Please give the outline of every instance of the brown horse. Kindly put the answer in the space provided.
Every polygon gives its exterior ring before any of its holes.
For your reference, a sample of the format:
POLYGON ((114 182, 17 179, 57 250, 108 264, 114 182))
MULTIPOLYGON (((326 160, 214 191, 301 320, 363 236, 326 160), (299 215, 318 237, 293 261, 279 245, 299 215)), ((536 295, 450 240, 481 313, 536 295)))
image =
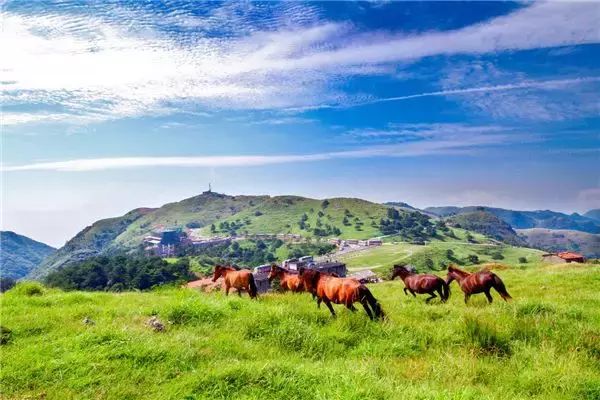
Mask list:
POLYGON ((380 305, 365 285, 361 284, 358 280, 349 278, 342 278, 310 269, 305 269, 300 272, 300 277, 301 283, 305 290, 317 296, 317 302, 319 307, 322 300, 331 312, 332 316, 337 316, 331 304, 332 303, 343 304, 351 311, 358 311, 352 303, 360 302, 371 320, 375 319, 384 319, 384 314, 380 305))
POLYGON ((270 272, 268 276, 269 283, 270 282, 277 277, 280 279, 280 285, 283 290, 286 291, 298 292, 304 290, 300 282, 300 278, 298 274, 294 274, 272 263, 270 272))
POLYGON ((417 274, 407 268, 403 265, 394 265, 391 280, 393 280, 398 276, 403 280, 405 287, 404 292, 407 296, 409 291, 415 298, 416 294, 428 294, 431 296, 426 299, 426 303, 437 297, 435 293, 437 290, 442 302, 446 302, 450 296, 449 285, 441 278, 432 274, 417 274))
POLYGON ((485 270, 472 273, 467 272, 454 266, 448 266, 447 281, 448 286, 455 279, 465 294, 465 303, 466 305, 471 295, 481 293, 485 294, 490 304, 493 300, 490 292, 491 288, 495 289, 505 301, 507 301, 512 298, 507 291, 503 282, 497 275, 490 271, 485 270))
POLYGON ((238 294, 241 298, 241 293, 242 289, 249 293, 251 298, 257 298, 257 289, 252 272, 248 270, 238 270, 231 266, 224 266, 216 265, 213 274, 213 283, 220 277, 223 276, 226 287, 225 293, 227 296, 231 287, 237 289, 238 294))

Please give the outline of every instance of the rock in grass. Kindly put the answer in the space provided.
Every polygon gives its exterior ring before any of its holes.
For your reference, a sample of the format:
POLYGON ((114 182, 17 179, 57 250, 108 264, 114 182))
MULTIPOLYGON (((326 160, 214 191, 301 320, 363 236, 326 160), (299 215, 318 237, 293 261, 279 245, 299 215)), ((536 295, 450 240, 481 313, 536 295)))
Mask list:
POLYGON ((165 325, 161 322, 158 320, 156 316, 152 316, 145 324, 151 328, 156 332, 164 332, 165 330, 165 325))
POLYGON ((95 325, 95 321, 91 320, 90 318, 86 316, 83 320, 82 323, 82 324, 87 326, 88 325, 95 325))

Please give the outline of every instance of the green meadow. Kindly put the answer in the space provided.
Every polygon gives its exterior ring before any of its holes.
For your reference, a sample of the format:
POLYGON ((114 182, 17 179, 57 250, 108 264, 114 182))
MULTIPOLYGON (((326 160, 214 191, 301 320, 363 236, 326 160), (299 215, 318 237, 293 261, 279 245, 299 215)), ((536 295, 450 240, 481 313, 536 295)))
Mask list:
POLYGON ((600 399, 600 265, 541 266, 498 270, 514 300, 506 304, 494 293, 495 302, 489 306, 482 295, 474 296, 467 307, 455 282, 452 286, 452 296, 447 304, 404 296, 401 281, 369 285, 389 317, 384 323, 371 322, 360 306, 356 314, 335 305, 339 317, 333 320, 325 307, 319 309, 308 294, 265 294, 257 301, 233 295, 226 298, 223 293, 206 294, 187 289, 167 288, 142 293, 64 292, 22 284, 1 296, 1 324, 3 328, 1 352, 0 394, 3 399, 363 399, 600 399), (166 324, 166 332, 154 332, 143 324, 153 314, 166 324), (86 316, 95 321, 95 325, 81 324, 86 316))

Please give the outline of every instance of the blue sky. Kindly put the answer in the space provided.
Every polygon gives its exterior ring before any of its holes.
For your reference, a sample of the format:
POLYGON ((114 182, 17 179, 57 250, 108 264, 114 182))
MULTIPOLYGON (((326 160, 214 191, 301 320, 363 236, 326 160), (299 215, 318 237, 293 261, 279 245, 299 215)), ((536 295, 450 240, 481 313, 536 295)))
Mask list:
POLYGON ((268 2, 264 3, 134 2, 107 3, 2 1, 0 85, 2 112, 2 227, 58 246, 94 220, 121 214, 138 206, 156 206, 200 193, 212 181, 214 190, 232 194, 295 194, 313 197, 349 196, 378 201, 405 201, 417 206, 482 204, 521 209, 551 209, 578 213, 600 206, 600 105, 600 4, 592 2, 511 3, 507 2, 268 2))

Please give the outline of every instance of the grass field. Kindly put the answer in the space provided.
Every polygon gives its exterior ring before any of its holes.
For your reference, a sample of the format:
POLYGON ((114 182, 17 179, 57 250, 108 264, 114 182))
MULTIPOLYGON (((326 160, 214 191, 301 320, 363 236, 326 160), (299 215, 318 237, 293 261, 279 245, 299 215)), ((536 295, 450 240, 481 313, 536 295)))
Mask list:
POLYGON ((387 243, 382 246, 345 254, 335 258, 347 264, 350 271, 368 268, 381 273, 391 270, 392 265, 396 263, 407 263, 415 266, 422 271, 428 270, 426 260, 430 259, 433 263, 435 269, 441 269, 442 263, 448 264, 452 262, 456 263, 466 259, 470 255, 476 255, 481 263, 494 262, 506 263, 517 266, 520 257, 525 257, 528 262, 520 266, 525 267, 537 264, 540 260, 543 252, 535 249, 515 247, 504 245, 492 245, 461 243, 454 241, 433 241, 424 246, 399 242, 395 244, 387 243), (496 261, 491 257, 498 252, 505 258, 496 261), (448 258, 447 250, 452 250, 453 254, 452 258, 448 258))
POLYGON ((227 298, 221 293, 205 294, 185 289, 166 289, 144 293, 88 293, 47 290, 40 295, 29 295, 21 288, 2 295, 1 324, 13 331, 8 343, 1 346, 1 397, 8 399, 43 398, 56 399, 360 399, 600 399, 600 266, 559 265, 497 271, 515 300, 508 305, 498 299, 489 306, 479 294, 468 307, 455 283, 449 303, 424 305, 424 299, 403 296, 401 282, 389 282, 369 286, 389 316, 385 324, 370 322, 362 310, 355 314, 336 306, 340 316, 333 320, 325 308, 319 310, 307 294, 268 294, 256 301, 235 296, 227 298), (166 332, 155 333, 143 325, 153 313, 168 324, 166 332), (97 324, 84 327, 82 319, 89 315, 97 324))

